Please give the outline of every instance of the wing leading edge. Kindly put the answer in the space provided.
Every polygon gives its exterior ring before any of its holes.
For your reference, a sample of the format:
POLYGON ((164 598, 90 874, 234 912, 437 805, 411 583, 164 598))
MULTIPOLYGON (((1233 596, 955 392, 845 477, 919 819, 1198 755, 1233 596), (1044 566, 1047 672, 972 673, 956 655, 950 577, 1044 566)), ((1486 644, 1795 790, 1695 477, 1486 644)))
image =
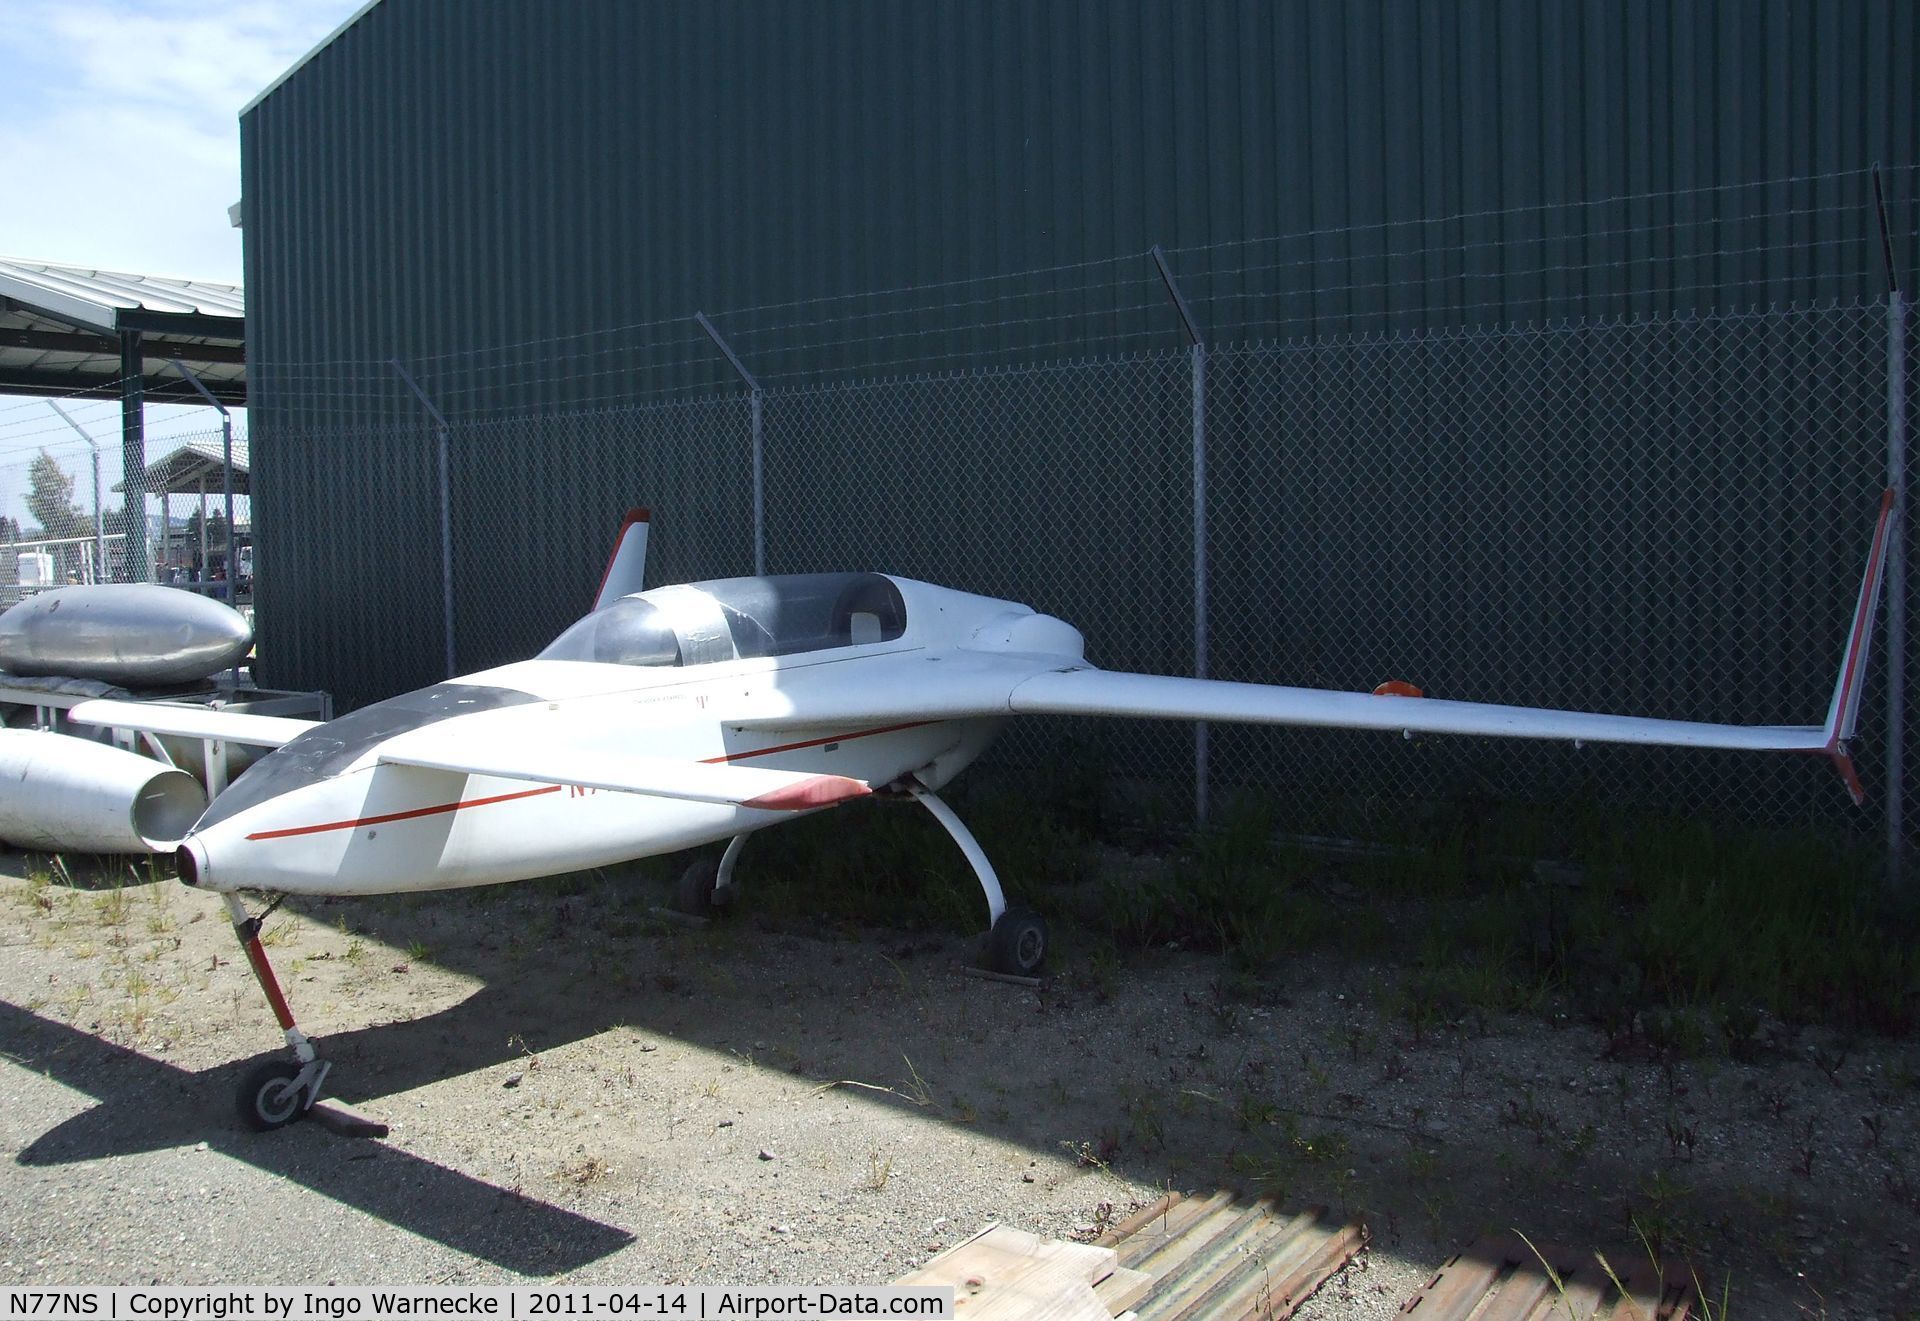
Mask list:
POLYGON ((1036 674, 1012 686, 1007 707, 1015 713, 1101 715, 1499 737, 1738 750, 1824 753, 1835 763, 1857 803, 1865 798, 1847 748, 1856 728, 1896 493, 1885 491, 1857 603, 1825 723, 1818 726, 1746 726, 1465 702, 1077 669, 1036 674))
POLYGON ((918 652, 885 658, 883 671, 869 662, 843 677, 824 674, 784 696, 782 708, 743 716, 736 724, 770 729, 842 721, 991 717, 1018 714, 1109 716, 1585 742, 1824 754, 1835 763, 1857 803, 1865 798, 1847 749, 1857 722, 1896 493, 1885 493, 1834 691, 1823 725, 1750 726, 1119 672, 1049 657, 968 649, 938 653, 918 652))

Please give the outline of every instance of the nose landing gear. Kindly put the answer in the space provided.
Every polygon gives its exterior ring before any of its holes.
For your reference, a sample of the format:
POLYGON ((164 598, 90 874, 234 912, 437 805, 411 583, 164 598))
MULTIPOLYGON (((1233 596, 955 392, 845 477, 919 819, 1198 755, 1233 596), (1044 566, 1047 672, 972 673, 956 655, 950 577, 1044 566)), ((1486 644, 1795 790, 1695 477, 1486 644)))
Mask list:
POLYGON ((276 898, 258 917, 249 916, 239 896, 229 892, 223 896, 237 937, 241 943, 253 971, 285 1035, 293 1059, 267 1060, 247 1073, 236 1098, 238 1118, 258 1132, 279 1128, 305 1114, 314 1105, 331 1063, 318 1058, 316 1050, 296 1024, 261 945, 260 932, 265 920, 285 897, 276 898))

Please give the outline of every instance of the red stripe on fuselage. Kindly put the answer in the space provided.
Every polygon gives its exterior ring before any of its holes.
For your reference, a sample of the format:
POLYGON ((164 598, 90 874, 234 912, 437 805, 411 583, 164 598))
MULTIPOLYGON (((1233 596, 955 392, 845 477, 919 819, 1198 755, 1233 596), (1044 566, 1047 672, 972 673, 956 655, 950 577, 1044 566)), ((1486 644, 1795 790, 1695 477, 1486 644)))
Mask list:
POLYGON ((472 800, 465 800, 428 807, 341 821, 252 833, 247 836, 250 841, 267 840, 349 829, 454 812, 466 807, 481 806, 558 792, 561 785, 546 785, 533 789, 472 800))
MULTIPOLYGON (((455 812, 461 809, 517 800, 559 791, 561 785, 547 785, 535 789, 471 800, 464 800, 411 810, 341 821, 252 833, 246 837, 251 841, 268 840, 355 828, 455 812)), ((847 733, 704 759, 701 764, 720 764, 922 727, 936 722, 918 721, 897 725, 847 733)))

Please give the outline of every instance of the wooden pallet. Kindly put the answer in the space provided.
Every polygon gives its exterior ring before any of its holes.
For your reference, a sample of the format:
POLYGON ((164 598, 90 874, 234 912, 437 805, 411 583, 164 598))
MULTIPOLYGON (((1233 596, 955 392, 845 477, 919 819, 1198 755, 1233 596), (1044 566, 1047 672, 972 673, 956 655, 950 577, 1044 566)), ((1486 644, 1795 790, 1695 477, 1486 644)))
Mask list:
POLYGON ((973 1321, 992 1321, 997 1318, 1033 1318, 1037 1321, 1112 1321, 1142 1295, 1152 1280, 1141 1272, 1120 1267, 1114 1249, 1039 1238, 1033 1234, 1003 1226, 992 1226, 937 1256, 919 1270, 894 1281, 897 1286, 946 1286, 955 1290, 955 1315, 973 1321))
POLYGON ((1332 1223, 1318 1207, 1298 1214, 1283 1213, 1267 1199, 1243 1203, 1223 1191, 1205 1199, 1172 1194, 1108 1230, 1094 1245, 1066 1243, 999 1226, 990 1227, 893 1283, 953 1287, 956 1315, 970 1321, 994 1321, 998 1318, 1036 1318, 1045 1321, 1110 1321, 1115 1317, 1152 1321, 1277 1321, 1288 1316, 1365 1244, 1365 1231, 1360 1225, 1332 1223))
POLYGON ((1244 1203, 1225 1191, 1204 1198, 1171 1194, 1108 1231, 1098 1242, 1115 1250, 1120 1265, 1152 1276, 1152 1288, 1136 1307, 1140 1321, 1268 1321, 1289 1316, 1366 1244, 1366 1231, 1361 1225, 1330 1220, 1323 1207, 1285 1213, 1266 1198, 1244 1203))
POLYGON ((1693 1281, 1685 1266, 1669 1260, 1657 1268, 1644 1250, 1606 1255, 1624 1290, 1617 1288, 1595 1253, 1542 1247, 1538 1253, 1517 1237, 1482 1238, 1448 1261, 1419 1293, 1402 1305, 1401 1314, 1422 1321, 1544 1321, 1549 1317, 1585 1321, 1687 1321, 1702 1314, 1693 1281), (1546 1270, 1548 1264, 1559 1279, 1558 1286, 1546 1270))

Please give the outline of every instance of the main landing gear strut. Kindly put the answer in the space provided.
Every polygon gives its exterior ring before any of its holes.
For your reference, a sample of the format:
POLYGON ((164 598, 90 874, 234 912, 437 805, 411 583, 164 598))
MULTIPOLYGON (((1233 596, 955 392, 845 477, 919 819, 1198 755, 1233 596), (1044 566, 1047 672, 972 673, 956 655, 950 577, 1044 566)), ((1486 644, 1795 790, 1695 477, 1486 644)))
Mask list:
POLYGON ((274 900, 262 914, 252 918, 236 893, 223 895, 232 924, 252 969, 286 1037, 293 1058, 268 1060, 247 1072, 236 1099, 239 1118, 258 1132, 279 1128, 304 1114, 315 1102, 331 1063, 320 1059, 311 1043, 297 1026, 261 945, 260 932, 265 920, 284 898, 274 900))
MULTIPOLYGON (((988 902, 990 929, 987 942, 988 961, 994 971, 1031 978, 1044 964, 1048 943, 1047 926, 1038 915, 1022 910, 1009 910, 995 870, 970 830, 938 795, 911 778, 892 786, 888 793, 909 796, 923 805, 952 837, 972 867, 988 902)), ((735 867, 747 834, 734 837, 717 863, 708 857, 690 863, 676 887, 675 907, 686 914, 709 917, 727 905, 736 892, 735 867)))
POLYGON ((972 832, 937 794, 910 779, 903 786, 906 792, 927 809, 956 842, 974 871, 987 900, 990 924, 987 946, 990 964, 996 972, 1025 977, 1035 976, 1044 963, 1048 942, 1047 926, 1037 914, 1022 910, 1009 910, 995 870, 972 832))

